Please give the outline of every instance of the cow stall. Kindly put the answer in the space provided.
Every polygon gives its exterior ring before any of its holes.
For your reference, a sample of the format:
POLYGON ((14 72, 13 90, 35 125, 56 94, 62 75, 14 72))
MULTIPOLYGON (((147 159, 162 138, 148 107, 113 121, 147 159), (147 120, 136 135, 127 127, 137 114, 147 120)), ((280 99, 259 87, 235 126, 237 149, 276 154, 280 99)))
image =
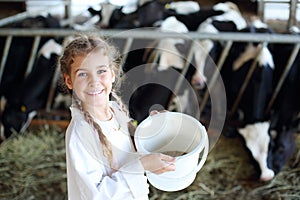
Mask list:
MULTIPOLYGON (((294 35, 278 34, 270 35, 255 33, 256 34, 248 33, 229 33, 209 34, 199 34, 196 32, 191 32, 182 34, 174 33, 166 33, 148 30, 134 30, 130 31, 114 30, 103 30, 99 31, 94 31, 95 34, 99 34, 99 36, 109 37, 113 36, 114 39, 121 39, 124 46, 120 46, 121 51, 125 52, 129 51, 134 40, 145 39, 152 40, 168 38, 181 38, 196 42, 200 40, 209 39, 216 41, 220 41, 225 43, 222 55, 216 63, 217 67, 220 71, 233 42, 257 42, 261 43, 265 46, 268 44, 277 43, 290 44, 294 45, 294 48, 285 67, 285 70, 280 78, 273 95, 268 105, 266 112, 268 112, 274 102, 290 68, 293 63, 298 52, 300 39, 298 35, 294 35)), ((38 50, 37 48, 42 37, 61 37, 63 38, 68 36, 77 34, 79 31, 69 30, 63 30, 59 29, 55 30, 47 29, 31 30, 0 29, 0 36, 5 38, 5 42, 4 49, 1 61, 0 80, 2 79, 5 64, 10 47, 12 39, 16 37, 34 37, 32 48, 30 51, 30 58, 28 61, 25 76, 29 74, 32 69, 38 50)), ((51 86, 49 89, 46 106, 40 109, 43 110, 51 112, 53 110, 51 106, 54 96, 54 92, 59 74, 59 69, 54 69, 56 70, 52 80, 51 86)), ((234 104, 229 113, 232 114, 236 111, 238 105, 248 81, 251 76, 251 71, 249 71, 234 104)), ((207 90, 204 95, 204 99, 200 103, 200 110, 203 110, 207 102, 209 95, 207 90)), ((191 48, 186 56, 186 63, 192 63, 192 53, 191 48)), ((213 75, 211 80, 207 83, 207 87, 213 87, 213 85, 217 75, 213 75)), ((182 84, 178 81, 178 87, 182 84)), ((182 73, 186 72, 187 68, 185 69, 182 73)))
MULTIPOLYGON (((111 37, 113 33, 115 39, 122 40, 119 45, 123 52, 128 52, 135 40, 158 40, 166 38, 181 38, 187 40, 190 46, 191 47, 198 41, 208 39, 215 41, 219 41, 226 44, 223 45, 222 56, 217 60, 213 60, 218 68, 221 69, 224 62, 233 42, 259 42, 266 46, 270 43, 276 43, 297 44, 299 38, 295 35, 272 34, 272 36, 261 34, 253 35, 230 33, 206 34, 201 33, 201 35, 196 32, 191 31, 188 33, 175 34, 167 33, 159 33, 151 31, 147 32, 147 29, 140 31, 132 31, 128 32, 129 38, 123 30, 108 30, 102 29, 99 34, 110 37, 111 37)), ((77 32, 69 30, 67 32, 63 27, 72 26, 74 22, 74 18, 70 17, 72 16, 71 1, 54 1, 48 5, 46 9, 38 10, 32 10, 21 13, 14 16, 8 17, 0 20, 0 26, 5 27, 15 21, 19 21, 31 16, 35 16, 46 11, 57 10, 59 6, 64 6, 65 14, 64 18, 60 20, 60 26, 65 30, 51 30, 54 27, 49 27, 51 29, 41 30, 20 30, 20 34, 17 30, 3 29, 1 31, 1 36, 6 37, 3 43, 3 47, 0 72, 0 82, 1 82, 7 57, 13 38, 24 36, 34 38, 32 42, 32 47, 24 75, 27 76, 31 71, 41 44, 41 40, 47 37, 60 38, 61 40, 69 34, 74 34, 77 32), (41 33, 43 35, 35 35, 41 33)), ((246 80, 251 78, 251 70, 246 79, 232 106, 229 111, 229 115, 234 115, 241 99, 248 80, 246 80)), ((53 99, 55 95, 53 91, 56 83, 53 84, 49 89, 47 101, 42 110, 49 111, 53 111, 53 99)), ((269 112, 277 96, 284 78, 284 76, 279 82, 278 86, 270 101, 266 112, 269 112)), ((200 104, 199 115, 207 104, 209 97, 208 92, 204 94, 203 99, 200 104)), ((193 49, 191 48, 190 49, 185 52, 187 66, 192 62, 193 56, 193 49)), ((208 88, 213 87, 216 78, 216 74, 207 84, 208 88)), ((264 10, 264 3, 271 3, 268 1, 259 1, 259 11, 264 10)), ((295 16, 295 1, 291 1, 291 8, 294 12, 290 13, 295 16)), ((177 90, 180 86, 180 79, 174 89, 177 90)), ((187 71, 188 67, 183 70, 183 75, 187 71)), ((57 82, 57 77, 54 76, 54 82, 57 82)), ((98 32, 98 30, 93 30, 93 32, 98 32)))

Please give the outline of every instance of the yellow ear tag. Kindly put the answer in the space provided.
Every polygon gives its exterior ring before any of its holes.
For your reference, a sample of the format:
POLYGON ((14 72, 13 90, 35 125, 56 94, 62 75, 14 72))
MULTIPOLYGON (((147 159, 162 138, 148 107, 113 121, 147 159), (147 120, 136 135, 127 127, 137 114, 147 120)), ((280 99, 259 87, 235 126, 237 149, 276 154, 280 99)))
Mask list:
POLYGON ((136 127, 137 127, 138 123, 138 122, 139 121, 135 120, 131 123, 136 127))
POLYGON ((169 3, 165 5, 165 9, 170 9, 171 7, 171 5, 169 3))
POLYGON ((24 112, 26 111, 26 106, 22 105, 21 107, 21 111, 24 112))

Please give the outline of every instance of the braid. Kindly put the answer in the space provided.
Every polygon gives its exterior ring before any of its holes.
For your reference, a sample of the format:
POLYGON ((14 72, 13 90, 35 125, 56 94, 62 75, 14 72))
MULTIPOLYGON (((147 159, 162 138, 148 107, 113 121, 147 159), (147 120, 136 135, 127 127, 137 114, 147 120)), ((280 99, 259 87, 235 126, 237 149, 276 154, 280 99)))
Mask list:
POLYGON ((85 110, 84 109, 81 104, 81 101, 75 96, 77 95, 73 95, 74 97, 74 106, 80 110, 84 116, 85 120, 97 131, 99 139, 101 143, 104 147, 103 149, 103 153, 108 159, 111 166, 112 166, 112 159, 113 157, 112 152, 111 145, 107 138, 103 133, 101 128, 98 123, 96 123, 90 113, 85 110))
POLYGON ((123 111, 125 112, 128 117, 129 113, 129 112, 127 108, 124 103, 123 103, 121 99, 117 94, 114 89, 112 89, 111 94, 113 98, 114 98, 116 102, 120 107, 122 110, 123 111))

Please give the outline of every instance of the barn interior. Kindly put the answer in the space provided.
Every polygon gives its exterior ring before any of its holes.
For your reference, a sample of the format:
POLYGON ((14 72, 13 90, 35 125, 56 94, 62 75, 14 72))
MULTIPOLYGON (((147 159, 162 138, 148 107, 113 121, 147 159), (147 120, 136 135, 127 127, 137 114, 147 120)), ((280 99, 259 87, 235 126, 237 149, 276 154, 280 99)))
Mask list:
MULTIPOLYGON (((199 97, 198 107, 202 113, 195 117, 207 127, 211 145, 207 160, 192 184, 188 187, 182 190, 174 192, 164 192, 150 185, 149 200, 197 199, 300 199, 300 139, 299 132, 300 128, 299 121, 299 105, 295 110, 296 114, 293 118, 292 136, 287 140, 293 140, 295 147, 280 171, 277 171, 272 179, 265 181, 260 179, 262 171, 242 135, 232 128, 240 126, 244 122, 232 118, 228 119, 211 119, 212 114, 210 97, 205 96, 208 90, 200 90, 196 88, 196 93, 199 97)), ((67 199, 65 152, 65 132, 70 120, 70 114, 67 107, 54 109, 54 94, 60 77, 58 71, 48 83, 46 103, 34 110, 34 114, 24 129, 18 131, 14 130, 9 138, 3 137, 4 128, 0 120, 0 132, 2 136, 0 140, 0 170, 3 175, 0 179, 0 199, 67 199)), ((290 54, 281 61, 280 57, 282 52, 272 56, 286 64, 285 70, 282 70, 276 84, 274 99, 270 98, 269 106, 276 103, 275 99, 282 94, 280 88, 293 65, 298 61, 300 40, 299 32, 290 32, 291 28, 300 28, 299 19, 299 9, 300 1, 294 0, 273 1, 269 0, 230 0, 237 6, 248 24, 254 19, 259 19, 274 31, 275 35, 269 36, 254 34, 249 40, 254 38, 255 42, 267 45, 274 43, 295 45, 289 50, 290 54)), ((86 16, 82 15, 91 4, 97 9, 100 2, 95 0, 91 1, 86 5, 82 1, 68 0, 45 1, 23 0, 6 1, 0 0, 0 38, 6 38, 0 42, 1 48, 0 85, 3 78, 6 60, 4 44, 8 41, 9 36, 15 37, 34 36, 37 43, 42 39, 36 36, 40 34, 44 37, 55 35, 50 29, 33 30, 26 28, 10 29, 10 25, 19 20, 46 13, 51 9, 55 18, 66 23, 74 23, 72 17, 84 16, 83 20, 87 20, 86 16), (74 7, 67 7, 70 2, 74 7)), ((196 0, 200 4, 200 9, 213 6, 219 3, 228 2, 223 0, 196 0)), ((232 110, 226 110, 226 116, 231 114, 236 117, 238 111, 239 97, 232 97, 235 101, 232 110)), ((226 38, 239 37, 241 41, 245 41, 245 36, 230 32, 228 35, 220 33, 220 37, 225 36, 224 44, 228 44, 226 38)), ((7 102, 0 92, 1 103, 0 108, 0 116, 2 121, 7 102)), ((112 33, 102 29, 97 25, 90 29, 81 26, 80 31, 96 31, 100 29, 108 36, 112 33)), ((69 34, 75 34, 68 26, 61 30, 53 29, 65 37, 69 34)), ((131 32, 124 38, 116 38, 116 44, 121 46, 127 43, 131 32)), ((193 31, 184 35, 193 39, 206 39, 195 35, 193 31)), ((32 44, 26 50, 29 56, 37 52, 32 44)), ((35 57, 27 60, 26 66, 35 62, 35 57)), ((222 59, 213 62, 216 68, 222 63, 222 59)), ((286 146, 293 146, 290 141, 284 140, 286 146)), ((177 2, 168 0, 159 0, 164 3, 177 2)), ((208 34, 207 38, 221 39, 208 34)), ((186 58, 190 51, 185 50, 186 58)), ((151 30, 145 34, 152 35, 151 30)), ((247 81, 246 75, 242 80, 247 81)), ((215 98, 221 97, 217 93, 215 98)), ((240 95, 244 92, 239 89, 240 95)), ((293 93, 292 97, 299 96, 293 93)), ((300 76, 297 71, 293 73, 300 76)), ((164 36, 158 36, 159 40, 164 36)), ((49 73, 53 73, 50 69, 49 73)))

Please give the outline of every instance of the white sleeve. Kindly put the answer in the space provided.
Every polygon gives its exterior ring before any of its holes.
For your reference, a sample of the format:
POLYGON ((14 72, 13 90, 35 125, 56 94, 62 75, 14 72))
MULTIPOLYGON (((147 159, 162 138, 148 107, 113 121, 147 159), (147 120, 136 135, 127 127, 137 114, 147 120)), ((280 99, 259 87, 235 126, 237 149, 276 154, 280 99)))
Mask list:
MULTIPOLYGON (((70 190, 77 190, 77 194, 81 195, 80 199, 85 199, 89 200, 94 199, 135 199, 148 197, 149 190, 143 167, 138 158, 130 162, 121 168, 110 176, 106 175, 105 165, 95 159, 95 156, 91 155, 92 152, 86 149, 79 138, 74 133, 73 136, 70 140, 68 148, 69 156, 70 157, 68 171, 69 169, 68 178, 72 183, 73 189, 70 190)), ((68 196, 72 195, 70 191, 68 196)))

